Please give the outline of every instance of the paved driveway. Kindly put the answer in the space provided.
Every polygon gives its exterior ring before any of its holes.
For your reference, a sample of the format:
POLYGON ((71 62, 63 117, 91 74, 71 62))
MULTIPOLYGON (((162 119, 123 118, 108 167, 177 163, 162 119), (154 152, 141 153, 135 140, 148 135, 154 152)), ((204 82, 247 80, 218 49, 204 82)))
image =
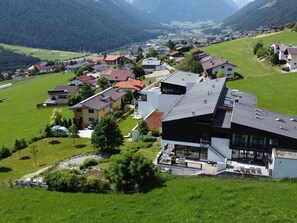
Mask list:
POLYGON ((92 135, 93 130, 85 129, 81 130, 80 130, 78 134, 81 138, 91 138, 91 133, 92 135))

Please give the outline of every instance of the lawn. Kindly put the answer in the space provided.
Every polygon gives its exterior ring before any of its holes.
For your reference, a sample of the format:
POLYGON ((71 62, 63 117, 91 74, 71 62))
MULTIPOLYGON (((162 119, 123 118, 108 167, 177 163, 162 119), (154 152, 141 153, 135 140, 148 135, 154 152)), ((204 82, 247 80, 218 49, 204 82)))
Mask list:
POLYGON ((44 139, 32 144, 37 146, 38 151, 36 156, 37 158, 37 166, 34 166, 34 161, 33 157, 28 148, 21 150, 21 155, 23 158, 21 161, 19 158, 18 152, 7 158, 0 161, 0 182, 6 181, 6 184, 10 180, 14 181, 27 174, 30 174, 40 169, 47 167, 73 155, 75 155, 95 151, 90 144, 90 139, 81 139, 83 138, 76 139, 76 143, 77 147, 74 147, 72 139, 68 138, 55 138, 51 139, 44 139))
POLYGON ((10 49, 16 52, 17 53, 23 54, 30 55, 34 57, 38 58, 42 60, 52 61, 57 60, 66 60, 81 57, 83 57, 87 55, 84 53, 70 52, 64 51, 52 50, 33 48, 20 46, 16 46, 4 44, 0 44, 0 46, 4 47, 5 48, 10 49))
POLYGON ((134 120, 132 116, 128 116, 126 119, 119 124, 119 127, 122 132, 123 135, 125 136, 129 135, 130 132, 131 134, 131 130, 136 126, 139 121, 140 120, 135 119, 134 120))
POLYGON ((252 51, 254 45, 257 41, 262 40, 264 44, 269 45, 276 42, 282 42, 286 44, 290 44, 297 45, 297 32, 283 32, 278 34, 256 38, 249 38, 226 42, 219 44, 212 45, 203 49, 216 56, 221 56, 227 59, 231 62, 237 65, 236 71, 244 77, 244 80, 229 82, 227 84, 229 88, 237 89, 253 93, 257 95, 258 106, 264 108, 292 115, 297 115, 297 109, 295 95, 297 95, 296 81, 297 79, 297 73, 283 74, 279 73, 279 68, 270 66, 257 60, 252 51))
MULTIPOLYGON (((53 108, 37 109, 36 104, 44 102, 48 97, 47 91, 54 88, 58 85, 64 85, 68 83, 69 79, 73 77, 73 74, 63 74, 59 73, 57 74, 52 74, 39 76, 35 78, 24 79, 14 85, 11 88, 0 91, 0 99, 9 98, 9 101, 0 103, 0 133, 1 137, 0 146, 5 145, 10 146, 14 143, 15 139, 25 138, 27 140, 39 134, 49 120, 53 108)), ((67 118, 73 117, 73 113, 65 106, 62 113, 67 118)))
POLYGON ((125 222, 129 223, 138 222, 185 222, 189 223, 226 222, 296 222, 297 214, 296 210, 297 206, 296 200, 297 194, 296 188, 297 182, 285 181, 281 182, 252 179, 200 177, 169 177, 164 186, 154 190, 145 194, 135 194, 131 195, 117 194, 99 194, 63 193, 46 191, 35 189, 0 189, 0 213, 2 222, 72 222, 125 222))

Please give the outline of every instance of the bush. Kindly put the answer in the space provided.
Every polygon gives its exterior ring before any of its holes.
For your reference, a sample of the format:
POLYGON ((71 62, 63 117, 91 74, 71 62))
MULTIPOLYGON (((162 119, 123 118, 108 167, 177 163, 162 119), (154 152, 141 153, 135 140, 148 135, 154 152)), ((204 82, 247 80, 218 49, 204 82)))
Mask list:
POLYGON ((11 152, 10 151, 7 147, 3 146, 2 147, 0 150, 0 159, 3 159, 8 157, 11 156, 11 152))
POLYGON ((160 134, 159 130, 155 130, 151 131, 152 136, 155 137, 159 137, 160 135, 160 134))
POLYGON ((157 139, 153 137, 147 137, 143 139, 143 142, 153 142, 157 141, 157 139))
POLYGON ((67 171, 60 171, 62 172, 57 172, 47 173, 44 178, 47 185, 50 190, 55 190, 65 192, 97 192, 95 193, 102 192, 106 192, 106 190, 110 190, 110 185, 104 181, 105 182, 101 182, 100 180, 93 177, 87 177, 79 175, 78 174, 77 172, 67 171))
POLYGON ((123 113, 121 110, 116 110, 118 111, 115 111, 113 115, 114 115, 114 117, 118 119, 118 118, 122 117, 123 113))
POLYGON ((96 159, 92 158, 87 158, 87 160, 86 158, 80 166, 81 171, 82 169, 86 169, 92 166, 96 166, 98 163, 98 161, 96 159))

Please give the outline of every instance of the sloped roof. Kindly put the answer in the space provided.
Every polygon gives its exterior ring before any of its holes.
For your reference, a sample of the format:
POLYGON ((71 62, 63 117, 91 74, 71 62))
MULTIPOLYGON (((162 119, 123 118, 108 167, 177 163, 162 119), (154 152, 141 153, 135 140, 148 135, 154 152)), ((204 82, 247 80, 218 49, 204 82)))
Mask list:
POLYGON ((133 72, 133 70, 112 70, 109 76, 108 75, 108 80, 111 81, 124 81, 128 80, 128 78, 132 76, 133 72))
POLYGON ((210 60, 204 61, 202 64, 203 67, 205 71, 206 71, 213 68, 226 64, 228 64, 234 66, 235 66, 235 65, 229 62, 229 61, 222 58, 213 58, 210 60))
POLYGON ((106 56, 105 61, 114 61, 119 59, 124 57, 121 55, 107 55, 107 58, 106 56))
POLYGON ((195 84, 185 95, 181 96, 177 103, 166 113, 162 117, 163 121, 169 121, 181 119, 206 115, 213 114, 219 102, 219 99, 225 85, 226 77, 220 78, 213 80, 200 82, 195 84))
POLYGON ((70 108, 70 109, 75 110, 77 109, 88 108, 96 110, 100 110, 105 107, 109 105, 112 101, 115 101, 125 95, 125 92, 119 89, 119 90, 114 89, 111 87, 107 89, 89 98, 88 98, 81 102, 71 107, 70 108))

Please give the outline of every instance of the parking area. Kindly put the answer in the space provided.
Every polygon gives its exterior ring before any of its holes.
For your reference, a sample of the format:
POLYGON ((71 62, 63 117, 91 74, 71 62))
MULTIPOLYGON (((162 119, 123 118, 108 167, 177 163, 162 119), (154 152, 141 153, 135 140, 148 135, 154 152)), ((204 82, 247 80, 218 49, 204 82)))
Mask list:
POLYGON ((93 130, 90 130, 86 128, 87 129, 80 130, 78 134, 81 138, 91 138, 91 133, 92 135, 93 130))

